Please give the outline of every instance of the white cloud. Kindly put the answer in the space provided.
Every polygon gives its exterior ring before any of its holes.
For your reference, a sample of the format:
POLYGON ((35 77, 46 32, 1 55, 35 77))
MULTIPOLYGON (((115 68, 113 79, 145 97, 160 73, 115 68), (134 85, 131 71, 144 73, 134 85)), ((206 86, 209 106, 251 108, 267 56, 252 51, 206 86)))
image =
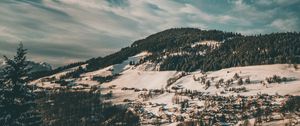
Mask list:
POLYGON ((275 28, 281 31, 295 31, 299 30, 298 22, 296 18, 291 18, 289 19, 278 19, 273 21, 270 25, 270 26, 275 28))

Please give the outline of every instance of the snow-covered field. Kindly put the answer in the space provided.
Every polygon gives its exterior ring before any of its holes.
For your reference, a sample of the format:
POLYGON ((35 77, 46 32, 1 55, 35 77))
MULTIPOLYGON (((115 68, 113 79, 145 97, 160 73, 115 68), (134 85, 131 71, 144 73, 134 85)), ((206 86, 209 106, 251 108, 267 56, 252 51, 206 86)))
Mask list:
MULTIPOLYGON (((113 65, 106 68, 91 72, 82 74, 80 79, 76 79, 76 83, 82 83, 94 85, 99 84, 91 79, 94 76, 109 76, 115 74, 121 74, 117 78, 112 81, 100 85, 104 88, 106 88, 116 84, 116 88, 112 89, 115 92, 125 92, 120 90, 125 87, 127 88, 148 89, 169 89, 173 86, 178 86, 184 89, 195 90, 208 93, 214 95, 216 94, 221 95, 235 95, 239 94, 244 95, 254 95, 258 93, 276 94, 286 95, 284 94, 296 95, 300 95, 300 71, 287 64, 262 65, 254 66, 238 67, 230 68, 202 73, 199 71, 193 72, 179 79, 174 83, 170 86, 167 87, 167 80, 176 76, 182 73, 177 71, 147 71, 139 68, 143 68, 150 64, 148 63, 142 64, 138 66, 129 65, 130 60, 136 62, 142 57, 149 54, 145 53, 131 57, 127 60, 120 64, 113 65), (237 85, 235 83, 229 87, 245 87, 248 91, 239 93, 229 92, 225 94, 221 94, 220 92, 225 91, 223 87, 217 89, 215 85, 216 82, 221 79, 228 80, 233 78, 236 73, 244 80, 245 78, 249 78, 251 82, 250 84, 237 85), (293 79, 293 81, 278 83, 274 83, 263 85, 260 83, 268 77, 272 77, 273 75, 277 75, 283 77, 293 79), (205 85, 200 83, 199 81, 195 81, 194 78, 199 78, 204 76, 211 81, 211 85, 208 89, 204 89, 205 85)), ((45 78, 49 78, 53 77, 58 78, 63 75, 77 68, 73 68, 68 70, 67 70, 45 78)), ((49 87, 48 82, 44 82, 41 85, 41 79, 37 80, 32 82, 32 83, 42 87, 49 87)), ((50 84, 53 86, 59 86, 56 84, 50 84)))
MULTIPOLYGON (((74 67, 69 69, 67 69, 59 73, 58 73, 48 76, 35 80, 31 82, 30 81, 30 85, 36 85, 36 86, 50 89, 53 88, 51 89, 55 88, 59 88, 61 87, 60 85, 56 83, 52 83, 51 81, 45 79, 48 79, 53 78, 58 79, 64 75, 65 75, 69 72, 71 72, 79 68, 79 65, 78 67, 74 67)), ((87 64, 84 64, 80 66, 83 68, 85 68, 87 64)))
MULTIPOLYGON (((274 65, 261 65, 257 66, 237 67, 225 69, 224 69, 217 71, 208 72, 206 73, 208 78, 214 78, 214 82, 215 82, 222 78, 226 81, 226 80, 231 79, 234 75, 235 73, 239 74, 240 77, 245 78, 249 77, 251 81, 251 84, 245 84, 240 86, 245 87, 250 90, 249 92, 241 93, 239 94, 248 95, 252 95, 258 93, 264 93, 273 94, 277 93, 282 94, 287 94, 300 95, 300 70, 298 70, 298 71, 286 64, 276 64, 274 65), (272 77, 273 75, 277 75, 282 77, 293 78, 297 80, 289 82, 279 84, 277 83, 273 83, 268 85, 268 87, 264 86, 259 82, 263 81, 267 77, 272 77)), ((186 88, 192 90, 196 90, 210 92, 211 94, 220 93, 221 90, 222 92, 222 88, 216 89, 215 86, 212 86, 206 90, 204 90, 202 86, 197 82, 194 81, 192 77, 193 75, 197 75, 198 72, 196 72, 191 75, 185 77, 177 81, 175 84, 179 84, 182 85, 186 88)), ((234 86, 238 87, 238 85, 234 86)), ((202 75, 201 73, 200 76, 202 75)))
MULTIPOLYGON (((296 70, 292 67, 286 64, 277 64, 273 65, 261 65, 257 66, 237 67, 208 72, 204 74, 209 78, 214 78, 210 87, 206 91, 204 88, 205 85, 201 84, 193 79, 193 76, 197 77, 204 76, 201 72, 194 72, 189 75, 183 77, 175 82, 173 85, 181 85, 185 89, 196 90, 204 92, 209 92, 209 94, 221 94, 219 93, 225 89, 223 88, 217 89, 213 84, 222 78, 226 81, 227 80, 233 78, 234 74, 238 73, 240 77, 245 78, 249 77, 251 82, 250 84, 246 84, 240 85, 234 84, 233 87, 245 87, 250 91, 240 93, 238 94, 245 95, 253 95, 259 93, 263 93, 274 94, 276 93, 281 94, 300 95, 300 70, 296 70), (280 83, 274 83, 263 86, 260 81, 264 81, 266 77, 272 77, 273 75, 277 75, 283 77, 291 78, 296 79, 293 81, 280 83)), ((143 89, 143 88, 150 89, 157 89, 166 88, 167 80, 175 76, 181 72, 171 71, 142 71, 138 69, 129 69, 121 73, 122 75, 116 79, 110 82, 105 83, 101 86, 106 87, 113 85, 117 85, 118 88, 114 89, 117 90, 123 87, 143 89)), ((235 95, 238 93, 228 93, 224 95, 235 95)))
POLYGON ((217 41, 211 40, 205 40, 207 41, 203 41, 197 42, 191 45, 192 48, 197 46, 200 45, 205 45, 210 46, 214 48, 216 48, 220 46, 221 44, 222 43, 217 41))

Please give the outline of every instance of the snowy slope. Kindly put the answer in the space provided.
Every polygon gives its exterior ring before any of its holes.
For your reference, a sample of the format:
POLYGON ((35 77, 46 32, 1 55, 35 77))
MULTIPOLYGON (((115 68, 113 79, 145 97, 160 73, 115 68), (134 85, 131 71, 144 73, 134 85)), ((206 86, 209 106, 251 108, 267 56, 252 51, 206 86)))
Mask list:
MULTIPOLYGON (((244 87, 249 91, 237 93, 233 92, 228 92, 221 95, 237 95, 235 94, 252 95, 258 93, 266 93, 273 94, 277 93, 282 94, 289 94, 300 95, 300 70, 296 70, 291 65, 286 64, 263 65, 240 67, 236 67, 202 73, 199 71, 194 72, 177 80, 177 81, 170 86, 167 87, 167 80, 174 77, 178 76, 181 72, 175 71, 150 71, 147 69, 155 70, 156 66, 155 64, 148 62, 142 64, 137 66, 135 65, 130 65, 130 62, 134 62, 137 63, 141 59, 152 54, 146 52, 141 53, 131 57, 119 64, 112 65, 108 67, 94 71, 82 74, 80 78, 75 79, 77 83, 81 83, 89 85, 96 85, 100 83, 91 80, 95 76, 102 76, 102 77, 120 74, 120 76, 114 80, 110 82, 103 84, 103 87, 108 87, 116 84, 118 90, 124 87, 130 88, 147 89, 159 89, 166 88, 170 89, 175 86, 178 87, 183 87, 183 89, 195 90, 208 93, 213 95, 216 94, 220 94, 225 91, 225 87, 216 88, 215 84, 221 79, 225 81, 232 79, 236 73, 244 80, 249 77, 251 81, 251 84, 237 85, 237 81, 232 82, 235 83, 228 88, 239 88, 244 87), (264 85, 260 82, 264 82, 266 77, 271 77, 275 75, 288 78, 293 80, 293 81, 282 83, 281 84, 275 83, 264 85), (199 78, 205 76, 206 79, 211 81, 211 86, 206 89, 205 84, 201 84, 200 81, 195 81, 194 78, 199 78)), ((51 77, 59 78, 63 75, 78 68, 76 67, 69 69, 51 76, 45 77, 43 78, 53 78, 51 77)), ((40 83, 41 79, 37 80, 31 83, 40 83)), ((206 44, 215 42, 200 42, 206 44)), ((82 66, 84 69, 85 65, 82 66)))
MULTIPOLYGON (((130 61, 138 64, 139 60, 152 54, 145 52, 141 53, 131 57, 119 64, 112 65, 108 67, 87 73, 81 74, 80 78, 75 78, 73 79, 76 84, 83 84, 91 86, 95 85, 99 85, 99 82, 93 81, 92 77, 98 76, 105 77, 115 75, 120 75, 112 81, 101 84, 101 85, 105 90, 112 86, 116 86, 112 91, 118 92, 121 97, 126 97, 125 93, 121 88, 149 89, 171 89, 175 87, 179 87, 183 89, 194 90, 204 92, 207 94, 216 95, 214 94, 223 95, 235 95, 239 94, 244 95, 253 95, 258 93, 279 94, 284 94, 300 95, 300 70, 296 70, 292 65, 285 64, 263 65, 239 67, 228 68, 216 71, 212 71, 204 73, 200 71, 190 73, 178 79, 171 85, 167 85, 167 81, 171 78, 176 78, 183 72, 173 71, 155 71, 156 65, 152 63, 148 62, 138 65, 130 65, 130 61), (252 81, 248 84, 238 85, 236 80, 232 80, 233 84, 228 87, 221 85, 218 89, 215 84, 221 79, 225 81, 233 79, 234 74, 238 74, 243 81, 248 78, 252 81), (281 83, 261 84, 266 82, 266 77, 272 77, 275 75, 293 80, 281 83), (195 79, 199 78, 204 77, 211 82, 210 87, 206 89, 206 85, 195 79), (247 91, 243 92, 227 91, 231 88, 246 88, 247 91), (153 70, 148 70, 149 67, 153 70)), ((63 75, 78 68, 75 67, 59 73, 33 81, 32 84, 36 84, 41 87, 58 86, 58 84, 42 81, 44 78, 52 78, 54 77, 58 79, 63 75)), ((81 66, 85 69, 85 64, 81 66)))
MULTIPOLYGON (((58 79, 62 76, 68 74, 66 73, 71 72, 77 69, 79 69, 77 68, 81 66, 77 66, 77 67, 70 68, 63 71, 59 73, 54 74, 49 76, 43 77, 41 78, 30 82, 31 85, 35 85, 39 87, 45 88, 49 88, 49 89, 54 88, 58 88, 62 87, 60 85, 56 83, 52 83, 51 81, 44 81, 45 79, 54 78, 58 79)), ((86 66, 86 64, 81 65, 82 68, 85 68, 86 66)))
MULTIPOLYGON (((81 84, 88 85, 89 87, 100 84, 98 83, 100 82, 94 81, 92 79, 93 77, 98 76, 105 77, 119 74, 127 70, 136 68, 133 66, 135 65, 130 65, 130 62, 138 63, 140 59, 141 59, 149 55, 151 55, 151 53, 146 52, 142 52, 134 56, 130 57, 126 60, 119 64, 112 65, 108 67, 94 71, 86 73, 81 74, 80 78, 75 78, 71 79, 74 80, 75 84, 81 84)), ((33 81, 30 83, 39 86, 37 87, 48 88, 58 88, 62 87, 57 83, 56 82, 55 84, 53 79, 52 82, 47 81, 47 78, 49 81, 49 78, 55 78, 55 80, 59 80, 61 77, 62 76, 77 69, 78 69, 79 65, 78 67, 74 67, 63 71, 59 73, 53 74, 55 75, 47 76, 33 81)), ((86 68, 87 63, 83 65, 81 65, 82 68, 86 68)))
POLYGON ((141 59, 147 56, 151 55, 151 53, 147 52, 142 52, 134 56, 130 57, 126 60, 124 61, 120 64, 111 65, 111 66, 105 68, 90 72, 83 74, 82 73, 82 77, 99 76, 104 76, 102 77, 118 74, 122 72, 131 68, 133 67, 131 65, 130 67, 130 62, 138 63, 140 60, 141 59))
MULTIPOLYGON (((238 93, 230 92, 222 95, 235 95, 239 94, 246 95, 253 95, 259 93, 264 93, 273 94, 277 93, 282 94, 300 95, 300 70, 296 70, 288 65, 286 64, 276 64, 274 65, 263 65, 255 66, 239 67, 224 69, 217 71, 207 72, 207 78, 214 78, 210 87, 206 90, 204 89, 204 85, 199 83, 198 81, 194 81, 193 76, 203 76, 203 74, 199 72, 194 72, 189 75, 182 78, 176 81, 173 85, 181 85, 185 89, 196 90, 209 93, 213 95, 218 94, 222 91, 224 91, 224 88, 217 89, 214 85, 216 81, 222 78, 226 81, 226 80, 231 79, 236 72, 243 78, 249 77, 252 83, 241 85, 234 84, 230 87, 246 87, 249 92, 244 92, 238 93), (296 80, 279 84, 277 83, 268 84, 268 87, 262 85, 261 82, 267 77, 271 77, 274 75, 278 75, 282 77, 292 78, 296 80)), ((123 87, 143 89, 143 88, 150 89, 157 89, 166 88, 167 80, 177 75, 179 73, 175 71, 143 71, 136 69, 131 69, 124 71, 120 77, 108 83, 105 83, 101 86, 108 87, 112 85, 116 85, 118 90, 123 87)))
MULTIPOLYGON (((274 93, 285 94, 295 94, 300 95, 300 70, 297 70, 297 71, 293 68, 286 64, 277 64, 273 65, 260 65, 256 66, 238 67, 230 68, 206 73, 208 78, 214 78, 215 82, 222 78, 226 81, 226 80, 230 79, 235 75, 233 74, 238 73, 242 78, 246 78, 249 77, 251 81, 251 84, 245 84, 241 86, 235 85, 237 87, 245 87, 250 90, 249 92, 241 93, 239 94, 250 95, 255 94, 260 92, 263 93, 276 94, 274 93), (275 83, 269 84, 268 87, 264 87, 260 82, 263 81, 267 77, 271 77, 274 75, 278 75, 282 77, 293 78, 297 80, 289 82, 279 84, 275 83)), ((220 93, 221 89, 216 89, 215 86, 212 86, 206 90, 204 90, 203 85, 199 84, 200 83, 194 81, 192 76, 195 75, 200 74, 196 72, 193 74, 179 80, 174 84, 179 84, 184 86, 186 88, 192 90, 197 90, 201 91, 210 92, 211 94, 220 93)), ((214 83, 214 81, 211 82, 214 83)))
POLYGON ((205 40, 207 41, 203 41, 197 42, 191 45, 192 48, 197 46, 200 45, 205 45, 210 46, 214 48, 219 47, 221 44, 222 43, 217 41, 211 40, 205 40))
MULTIPOLYGON (((177 81, 170 86, 167 87, 167 83, 168 79, 173 78, 177 76, 183 72, 175 71, 148 71, 139 68, 145 67, 145 63, 138 66, 129 65, 130 60, 136 62, 148 53, 144 53, 131 57, 127 60, 120 64, 113 65, 99 70, 87 73, 81 75, 81 78, 75 78, 76 83, 81 83, 89 85, 96 85, 100 83, 92 80, 91 78, 95 76, 110 76, 115 74, 119 74, 121 75, 111 82, 103 83, 101 87, 106 88, 116 84, 116 88, 112 90, 119 92, 121 96, 125 92, 120 90, 125 87, 129 88, 146 89, 160 89, 165 88, 170 89, 175 86, 183 87, 183 89, 195 90, 207 93, 213 95, 217 94, 220 95, 235 95, 239 94, 244 95, 253 95, 258 93, 279 94, 285 94, 300 95, 300 70, 296 70, 291 66, 287 64, 261 65, 254 66, 238 67, 224 69, 216 71, 211 71, 206 73, 202 73, 199 71, 194 72, 177 80, 177 81), (250 78, 251 82, 250 84, 237 85, 237 81, 232 82, 235 83, 228 88, 239 88, 244 87, 249 91, 236 93, 234 92, 228 92, 224 94, 220 94, 225 91, 225 87, 221 87, 217 89, 215 85, 218 80, 223 79, 226 81, 233 78, 236 73, 244 80, 246 78, 250 78), (288 78, 294 81, 284 82, 279 84, 277 83, 273 83, 265 85, 262 85, 261 82, 264 82, 266 77, 273 77, 271 76, 276 75, 288 78), (207 89, 205 89, 205 85, 200 83, 200 81, 195 81, 194 77, 198 78, 206 76, 207 80, 211 80, 211 86, 207 89)), ((77 68, 72 68, 65 71, 45 78, 49 78, 53 77, 58 78, 66 73, 76 69, 77 68)), ((36 84, 41 85, 41 79, 31 82, 36 84)), ((44 82, 43 86, 49 86, 44 82)), ((150 63, 146 63, 147 65, 152 64, 150 63)))
POLYGON ((165 87, 168 79, 176 75, 178 72, 174 71, 160 71, 162 72, 154 71, 149 71, 131 70, 127 70, 122 73, 123 75, 111 82, 103 84, 104 86, 107 85, 117 85, 121 87, 139 88, 154 89, 160 89, 165 87))

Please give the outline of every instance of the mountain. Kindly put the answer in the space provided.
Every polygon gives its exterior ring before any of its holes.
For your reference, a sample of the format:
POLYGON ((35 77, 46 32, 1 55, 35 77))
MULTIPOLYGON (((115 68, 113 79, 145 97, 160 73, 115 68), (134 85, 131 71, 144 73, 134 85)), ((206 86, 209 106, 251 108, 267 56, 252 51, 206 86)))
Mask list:
MULTIPOLYGON (((161 58, 165 53, 169 53, 188 50, 196 50, 189 47, 193 44, 203 40, 208 40, 221 41, 237 36, 242 36, 239 34, 234 33, 230 33, 214 30, 203 30, 192 28, 173 28, 175 29, 170 29, 151 35, 147 38, 136 41, 130 46, 122 49, 118 52, 107 56, 100 59, 94 59, 87 61, 88 65, 87 66, 88 72, 102 67, 110 66, 108 65, 119 63, 131 56, 133 56, 141 52, 146 51, 153 53, 153 55, 146 58, 146 60, 151 60, 157 63, 161 62, 161 58)), ((202 47, 198 50, 204 50, 209 47, 202 47)))
POLYGON ((29 73, 42 72, 43 71, 44 72, 51 71, 52 70, 52 66, 50 64, 43 62, 39 62, 39 63, 31 61, 29 61, 29 66, 31 69, 29 73))
MULTIPOLYGON (((32 74, 33 74, 41 72, 47 72, 52 71, 52 66, 50 64, 43 62, 39 62, 39 63, 31 61, 27 61, 28 63, 28 68, 30 68, 30 71, 27 73, 32 74)), ((0 59, 0 70, 4 68, 6 64, 4 60, 2 59, 0 59)))
POLYGON ((203 30, 195 28, 172 28, 149 36, 143 39, 135 41, 131 46, 123 48, 117 52, 103 57, 93 58, 89 60, 60 67, 52 71, 35 75, 33 79, 51 75, 61 72, 70 68, 74 68, 84 64, 86 64, 86 69, 80 73, 76 72, 74 73, 79 74, 98 70, 115 64, 119 64, 126 60, 130 57, 138 54, 142 52, 152 53, 134 64, 141 64, 151 62, 151 64, 156 66, 156 70, 162 71, 171 70, 191 72, 197 70, 207 71, 218 70, 225 68, 253 65, 274 64, 285 64, 283 63, 293 64, 300 63, 300 33, 296 32, 279 33, 252 35, 248 36, 242 35, 238 33, 226 32, 215 30, 203 30))
POLYGON ((154 55, 146 57, 142 62, 150 61, 151 62, 159 65, 161 71, 167 70, 190 71, 194 71, 198 69, 205 70, 203 71, 218 70, 224 68, 252 65, 284 63, 300 63, 300 33, 275 33, 263 35, 258 35, 246 36, 236 33, 217 31, 219 30, 204 30, 192 28, 175 28, 173 29, 169 29, 152 35, 144 39, 136 41, 129 47, 121 49, 120 51, 102 58, 97 58, 87 61, 87 70, 92 71, 97 69, 106 67, 110 65, 120 63, 128 58, 144 51, 148 51, 154 55))

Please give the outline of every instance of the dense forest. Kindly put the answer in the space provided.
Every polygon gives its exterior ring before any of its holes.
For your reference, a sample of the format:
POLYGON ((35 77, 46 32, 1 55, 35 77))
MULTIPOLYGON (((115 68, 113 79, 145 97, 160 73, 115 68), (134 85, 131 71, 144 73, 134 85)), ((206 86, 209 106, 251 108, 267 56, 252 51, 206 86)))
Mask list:
MULTIPOLYGON (((300 63, 300 38, 299 33, 274 33, 274 34, 251 36, 241 36, 232 38, 224 41, 219 48, 212 50, 207 49, 206 55, 192 55, 172 56, 162 61, 161 70, 172 70, 193 71, 199 69, 206 71, 217 70, 224 68, 240 66, 255 65, 267 64, 286 63, 291 64, 296 63, 300 63)), ((200 50, 192 50, 190 53, 191 54, 200 50)), ((201 47, 205 47, 204 45, 201 47)))

